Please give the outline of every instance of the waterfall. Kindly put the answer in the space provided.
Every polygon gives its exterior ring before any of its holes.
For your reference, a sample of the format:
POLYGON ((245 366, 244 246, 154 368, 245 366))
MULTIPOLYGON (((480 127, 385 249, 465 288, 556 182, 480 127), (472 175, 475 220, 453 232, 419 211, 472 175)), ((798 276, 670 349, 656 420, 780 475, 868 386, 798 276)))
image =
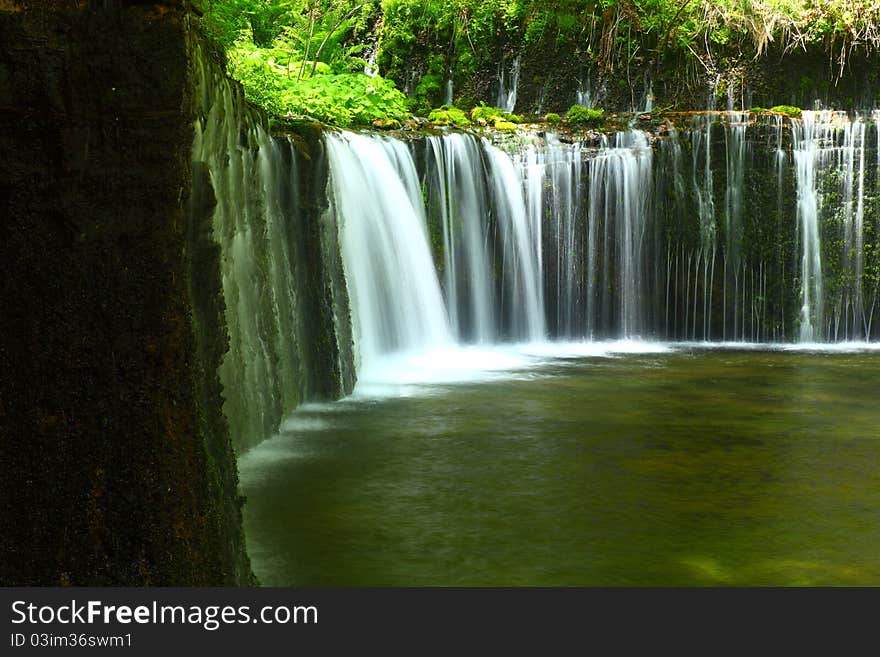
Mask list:
POLYGON ((516 340, 534 341, 545 339, 543 300, 540 268, 540 226, 526 210, 523 179, 508 155, 484 140, 483 145, 488 158, 495 210, 503 244, 502 272, 504 284, 502 290, 502 313, 506 313, 510 337, 516 340))
POLYGON ((254 442, 272 433, 285 405, 291 408, 296 405, 300 393, 294 380, 299 368, 289 360, 297 349, 286 341, 295 339, 296 331, 290 328, 296 321, 297 301, 292 293, 295 286, 284 280, 284 269, 290 265, 284 239, 279 239, 280 188, 271 180, 284 169, 279 164, 280 153, 261 126, 243 116, 228 85, 223 81, 216 86, 217 96, 204 120, 196 122, 193 160, 208 164, 216 199, 214 217, 215 235, 222 248, 222 272, 223 294, 227 304, 226 322, 230 345, 220 371, 226 398, 224 410, 230 421, 232 433, 240 442, 254 442), (240 122, 246 122, 248 144, 253 150, 240 147, 240 122), (265 254, 269 267, 263 270, 255 257, 256 253, 265 254), (261 204, 250 202, 250 194, 261 196, 261 204), (266 292, 274 298, 268 303, 263 303, 266 292), (276 362, 276 354, 281 355, 284 362, 276 362))
POLYGON ((453 329, 461 340, 486 344, 497 340, 497 322, 494 314, 495 294, 488 249, 490 236, 489 211, 480 145, 473 136, 453 133, 443 137, 433 136, 427 138, 426 166, 429 213, 434 214, 442 227, 444 260, 443 269, 448 311, 453 329))
POLYGON ((876 136, 875 145, 877 153, 877 173, 878 183, 880 183, 880 110, 876 110, 872 113, 872 117, 875 123, 876 132, 876 136))
POLYGON ((453 102, 453 82, 451 78, 447 78, 444 87, 444 101, 443 101, 445 105, 451 105, 453 102))
POLYGON ((866 241, 866 233, 876 231, 876 219, 866 216, 866 201, 868 194, 868 123, 872 117, 825 110, 803 113, 802 121, 793 121, 794 150, 798 187, 798 233, 801 247, 800 280, 801 289, 800 340, 805 341, 871 339, 877 285, 866 274, 865 255, 873 252, 866 241), (825 279, 833 275, 833 285, 826 288, 825 279), (866 286, 871 301, 866 301, 866 286))
POLYGON ((849 298, 844 303, 846 321, 843 333, 847 335, 860 331, 865 324, 861 282, 864 274, 864 221, 865 151, 866 125, 864 121, 856 121, 848 132, 844 148, 848 151, 848 175, 846 179, 848 198, 848 209, 845 227, 845 252, 847 257, 846 270, 854 284, 851 286, 849 298), (855 201, 850 197, 855 186, 855 201), (850 313, 852 318, 851 326, 849 321, 850 313))
MULTIPOLYGON (((712 129, 715 118, 708 114, 692 119, 691 139, 693 156, 692 171, 693 188, 696 192, 700 240, 696 256, 698 269, 702 262, 702 311, 703 321, 702 340, 708 340, 711 336, 712 282, 714 278, 714 270, 717 242, 714 197, 714 180, 712 168, 712 129)), ((695 327, 690 334, 691 339, 697 339, 695 327)), ((692 325, 696 327, 696 311, 693 312, 692 325)), ((688 324, 686 316, 684 323, 686 337, 688 324)), ((694 304, 697 297, 695 292, 694 304)))
POLYGON ((726 177, 727 181, 725 199, 725 238, 724 339, 730 337, 734 340, 745 338, 744 331, 745 309, 740 302, 740 291, 745 285, 743 274, 745 266, 742 255, 743 227, 742 206, 743 200, 746 141, 745 137, 749 114, 728 109, 725 117, 726 177))
MULTIPOLYGON (((772 120, 773 124, 773 135, 775 139, 776 189, 777 193, 776 204, 776 218, 775 233, 777 241, 783 232, 782 219, 784 212, 785 201, 783 187, 786 165, 789 160, 786 151, 783 147, 783 121, 781 116, 774 116, 772 120)), ((772 328, 772 340, 779 341, 786 333, 785 293, 786 273, 786 260, 783 254, 779 252, 776 256, 778 270, 777 277, 780 282, 778 302, 775 298, 781 311, 778 325, 774 324, 772 328)))
POLYGON ((546 213, 546 234, 541 241, 549 246, 547 250, 553 258, 548 262, 544 262, 543 253, 539 253, 539 265, 544 272, 545 285, 552 314, 549 318, 555 336, 567 339, 583 338, 586 334, 585 316, 586 292, 583 281, 586 254, 582 226, 585 217, 582 194, 583 152, 580 144, 562 144, 556 135, 548 134, 543 148, 532 145, 522 154, 519 165, 527 182, 527 203, 531 224, 540 230, 546 213))
POLYGON ((820 197, 817 190, 816 169, 821 164, 827 150, 823 148, 823 140, 827 140, 831 129, 831 112, 812 112, 804 111, 801 121, 793 122, 794 155, 797 177, 797 213, 801 252, 801 301, 799 334, 801 342, 812 342, 822 339, 824 318, 824 283, 822 277, 822 265, 819 224, 820 197))
POLYGON ((510 71, 506 73, 501 63, 499 66, 498 83, 499 87, 496 99, 496 106, 503 109, 508 112, 514 112, 517 99, 517 92, 520 74, 520 57, 518 54, 512 61, 510 71))
POLYGON ((652 81, 646 75, 644 83, 643 100, 642 106, 640 111, 643 113, 649 113, 653 111, 654 105, 654 97, 652 81))
POLYGON ((358 381, 381 381, 396 356, 489 352, 502 343, 665 337, 671 340, 810 341, 877 339, 880 169, 880 113, 847 116, 839 112, 804 112, 801 121, 729 111, 695 115, 653 138, 635 129, 572 144, 551 133, 492 138, 450 131, 403 140, 384 135, 318 131, 272 137, 231 88, 203 72, 206 113, 195 122, 194 179, 209 181, 214 236, 219 246, 229 348, 220 370, 226 412, 237 446, 247 446, 274 432, 284 414, 306 401, 339 397, 358 381))
POLYGON ((618 321, 616 330, 619 335, 629 338, 643 336, 646 327, 642 323, 642 305, 644 300, 642 271, 643 267, 643 249, 650 191, 651 167, 651 150, 645 134, 638 131, 629 131, 615 135, 613 146, 607 143, 589 163, 589 239, 592 245, 602 244, 601 254, 591 248, 587 263, 588 273, 589 315, 594 319, 601 314, 608 321, 616 314, 618 321), (616 275, 612 270, 616 263, 616 275))
POLYGON ((592 108, 593 106, 593 98, 591 80, 588 71, 583 80, 579 85, 579 89, 576 93, 576 103, 585 107, 592 108))
POLYGON ((318 232, 303 209, 310 201, 300 195, 300 159, 291 140, 271 138, 257 116, 249 114, 243 101, 220 72, 199 59, 197 70, 204 113, 194 124, 193 167, 202 167, 210 190, 199 190, 200 195, 213 198, 213 233, 220 250, 222 289, 229 346, 219 371, 225 399, 224 410, 235 446, 243 449, 275 433, 283 415, 307 400, 335 398, 351 389, 354 380, 345 326, 348 322, 344 290, 339 284, 334 227, 318 232))
POLYGON ((401 141, 345 133, 326 135, 330 169, 330 186, 351 303, 357 360, 361 377, 378 363, 384 354, 425 350, 446 346, 452 342, 452 334, 431 255, 418 177, 412 157, 401 141))

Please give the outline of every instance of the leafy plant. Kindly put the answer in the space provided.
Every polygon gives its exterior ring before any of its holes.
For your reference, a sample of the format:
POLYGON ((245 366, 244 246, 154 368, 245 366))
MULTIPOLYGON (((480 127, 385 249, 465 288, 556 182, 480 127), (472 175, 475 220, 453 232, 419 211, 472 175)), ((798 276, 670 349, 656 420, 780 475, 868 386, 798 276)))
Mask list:
POLYGON ((786 115, 792 118, 800 118, 802 114, 802 109, 797 107, 786 105, 780 105, 772 108, 771 107, 769 111, 786 115))
POLYGON ((516 124, 512 122, 501 119, 495 121, 493 126, 496 130, 509 131, 516 131, 516 124))
POLYGON ((468 118, 467 114, 462 110, 451 105, 445 105, 431 111, 428 116, 428 121, 436 125, 445 125, 463 127, 471 126, 471 122, 468 118))
MULTIPOLYGON (((321 75, 325 63, 333 74, 355 73, 367 65, 365 53, 375 53, 377 69, 411 93, 410 110, 424 113, 442 101, 444 81, 450 76, 466 84, 457 85, 457 107, 471 108, 485 92, 485 81, 513 52, 527 58, 553 53, 570 53, 585 60, 601 76, 625 88, 632 85, 629 72, 636 61, 656 66, 684 64, 708 70, 722 61, 765 54, 771 47, 781 52, 810 46, 824 48, 839 75, 856 51, 867 53, 880 51, 880 2, 874 0, 211 0, 193 0, 204 13, 202 24, 228 50, 246 42, 265 50, 277 51, 276 61, 286 66, 290 76, 300 80, 321 75)), ((801 97, 814 86, 808 78, 801 83, 801 97)), ((252 97, 262 97, 270 92, 258 92, 252 82, 252 97)), ((494 123, 496 116, 484 116, 487 126, 494 123)))
POLYGON ((261 49, 251 46, 241 46, 229 54, 230 72, 242 82, 248 98, 277 117, 302 116, 338 126, 366 126, 378 124, 384 127, 398 125, 409 117, 406 98, 390 81, 378 76, 369 76, 363 73, 333 73, 329 65, 321 64, 313 67, 315 75, 299 80, 290 72, 301 67, 302 63, 285 60, 278 50, 261 49))
POLYGON ((598 124, 604 118, 604 109, 588 108, 578 104, 574 104, 569 110, 567 115, 569 123, 577 125, 591 125, 598 124))
POLYGON ((496 125, 501 122, 515 124, 523 122, 522 117, 507 112, 500 108, 484 105, 486 104, 482 103, 480 105, 472 109, 470 113, 472 120, 480 125, 496 125))
POLYGON ((442 101, 445 62, 443 57, 439 55, 431 55, 428 60, 428 70, 420 79, 410 100, 410 108, 415 112, 427 112, 438 103, 442 101))

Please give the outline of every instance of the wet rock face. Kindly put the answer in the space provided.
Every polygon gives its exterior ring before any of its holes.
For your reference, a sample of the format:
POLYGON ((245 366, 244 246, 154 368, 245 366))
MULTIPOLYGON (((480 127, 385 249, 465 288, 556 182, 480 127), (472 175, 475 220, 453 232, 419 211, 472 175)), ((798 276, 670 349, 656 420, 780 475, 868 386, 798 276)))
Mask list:
POLYGON ((233 584, 251 581, 241 534, 234 459, 220 408, 216 368, 223 327, 198 325, 218 316, 210 298, 192 301, 190 281, 200 278, 208 296, 217 288, 203 282, 219 276, 215 252, 203 244, 203 231, 190 228, 209 199, 190 205, 192 132, 188 20, 181 3, 15 1, 0 3, 0 210, 3 222, 0 244, 0 442, 0 584, 157 585, 233 584))
MULTIPOLYGON (((880 68, 876 51, 869 54, 857 48, 848 54, 845 67, 840 71, 840 53, 817 43, 804 51, 773 44, 758 58, 751 52, 727 52, 709 64, 700 64, 692 58, 670 54, 659 60, 649 52, 638 55, 627 65, 618 64, 611 70, 601 63, 582 38, 558 41, 556 32, 548 31, 539 40, 523 43, 500 33, 489 50, 482 53, 474 70, 452 70, 456 105, 468 108, 481 101, 496 104, 501 73, 507 71, 515 57, 521 62, 516 99, 516 113, 524 114, 564 113, 576 102, 587 102, 612 112, 648 110, 647 98, 651 96, 651 109, 700 110, 724 110, 730 102, 735 108, 768 107, 785 104, 811 109, 815 102, 838 109, 863 109, 875 107, 880 97, 880 68), (577 94, 589 89, 589 102, 577 94)), ((385 44, 383 58, 390 64, 381 72, 411 94, 430 69, 431 54, 448 52, 445 36, 440 43, 426 41, 414 46, 385 44)), ((439 86, 428 102, 436 107, 444 101, 439 86)), ((454 60, 445 62, 446 71, 454 60)))

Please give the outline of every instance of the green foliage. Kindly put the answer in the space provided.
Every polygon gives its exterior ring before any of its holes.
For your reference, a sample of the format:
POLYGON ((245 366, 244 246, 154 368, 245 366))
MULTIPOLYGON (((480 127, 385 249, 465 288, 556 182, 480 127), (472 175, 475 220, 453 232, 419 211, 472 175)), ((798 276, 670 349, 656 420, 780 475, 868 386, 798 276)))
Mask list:
POLYGON ((360 73, 334 73, 328 64, 320 64, 315 67, 315 75, 298 81, 293 72, 302 68, 302 62, 282 58, 283 51, 257 48, 251 45, 238 47, 229 53, 230 73, 241 81, 249 99, 276 116, 301 116, 340 126, 365 126, 377 124, 386 127, 401 123, 409 116, 405 97, 389 80, 360 73))
POLYGON ((787 105, 780 105, 772 108, 769 111, 786 115, 792 118, 801 118, 802 111, 800 108, 787 105))
POLYGON ((237 41, 249 41, 262 48, 272 47, 278 37, 286 37, 302 43, 311 40, 310 46, 317 48, 329 33, 331 37, 324 48, 330 50, 339 45, 330 43, 335 36, 344 41, 352 42, 365 35, 370 23, 378 8, 378 0, 195 0, 194 4, 204 14, 202 22, 207 32, 224 47, 229 48, 237 41))
POLYGON ((428 57, 428 72, 421 77, 409 102, 410 109, 417 113, 425 113, 442 101, 444 78, 444 57, 437 55, 428 57))
POLYGON ((416 113, 423 113, 429 110, 440 100, 443 92, 443 78, 434 74, 425 74, 419 81, 413 94, 409 99, 409 106, 412 111, 416 113))
POLYGON ((444 125, 462 127, 466 127, 472 125, 467 115, 464 111, 451 105, 443 105, 442 107, 432 110, 428 115, 428 121, 436 125, 444 125))
POLYGON ((268 47, 297 13, 297 4, 288 0, 198 0, 194 3, 204 14, 203 25, 210 36, 227 48, 242 38, 249 40, 263 47, 268 47))
POLYGON ((544 118, 545 122, 552 124, 556 124, 560 122, 561 118, 559 114, 550 112, 546 114, 544 118))
POLYGON ((509 130, 506 124, 512 124, 515 129, 515 124, 522 123, 523 121, 522 117, 507 112, 500 108, 488 106, 482 103, 480 105, 472 109, 470 114, 473 121, 482 126, 492 125, 499 129, 509 130), (506 127, 499 127, 499 124, 505 124, 506 127))
MULTIPOLYGON (((295 62, 288 74, 298 82, 320 75, 325 64, 332 75, 351 74, 364 69, 364 51, 373 45, 378 30, 377 65, 384 75, 410 90, 409 110, 424 114, 443 100, 443 85, 451 73, 460 94, 455 103, 460 109, 473 107, 483 89, 468 87, 467 81, 483 79, 516 52, 527 58, 550 53, 571 53, 625 88, 633 62, 652 61, 661 65, 687 59, 697 68, 731 57, 760 55, 772 47, 785 51, 813 44, 824 45, 836 66, 842 68, 854 50, 880 50, 880 2, 876 0, 301 0, 193 0, 204 13, 202 24, 228 50, 246 43, 272 53, 276 62, 295 62)), ((265 89, 257 89, 259 80, 246 81, 251 97, 262 103, 272 103, 274 81, 265 89)), ((488 125, 498 117, 483 116, 488 125)), ((501 120, 515 123, 513 116, 501 120)))
POLYGON ((586 53, 595 67, 608 73, 629 68, 633 60, 648 58, 661 63, 666 58, 702 59, 703 65, 731 55, 762 55, 772 46, 781 50, 798 48, 811 44, 823 44, 835 55, 833 60, 842 66, 854 48, 880 49, 880 3, 873 0, 381 0, 384 16, 378 59, 381 70, 391 77, 403 81, 414 70, 426 71, 426 57, 443 57, 446 70, 453 70, 457 79, 467 79, 478 71, 487 71, 512 50, 523 54, 551 52, 586 53))
POLYGON ((226 48, 230 74, 242 82, 248 99, 278 117, 301 116, 340 126, 398 125, 409 116, 405 97, 390 80, 363 74, 366 63, 360 56, 366 48, 365 42, 378 6, 378 0, 200 0, 205 29, 226 48))
POLYGON ((594 125, 600 123, 604 116, 604 109, 598 109, 588 108, 581 105, 575 104, 569 110, 567 115, 569 123, 576 125, 594 125))
POLYGON ((521 117, 508 113, 501 109, 482 104, 471 110, 470 115, 460 108, 450 105, 445 105, 431 111, 428 115, 428 121, 436 125, 443 125, 461 127, 468 127, 474 124, 486 127, 492 127, 498 130, 511 131, 516 130, 516 124, 522 122, 521 117))
POLYGON ((290 86, 282 96, 282 103, 288 114, 308 116, 325 122, 341 126, 378 124, 385 128, 398 125, 409 117, 405 96, 395 88, 393 82, 377 77, 371 77, 361 73, 317 76, 290 86))
POLYGON ((429 83, 442 86, 448 71, 453 71, 456 80, 469 78, 499 55, 498 43, 515 44, 520 42, 523 23, 529 20, 527 15, 532 2, 516 0, 381 0, 383 18, 377 62, 384 74, 400 81, 408 81, 412 72, 417 70, 421 75, 440 76, 429 83), (438 57, 443 65, 438 69, 434 63, 438 57))
POLYGON ((766 113, 769 111, 767 108, 757 107, 753 107, 748 111, 755 114, 766 113))

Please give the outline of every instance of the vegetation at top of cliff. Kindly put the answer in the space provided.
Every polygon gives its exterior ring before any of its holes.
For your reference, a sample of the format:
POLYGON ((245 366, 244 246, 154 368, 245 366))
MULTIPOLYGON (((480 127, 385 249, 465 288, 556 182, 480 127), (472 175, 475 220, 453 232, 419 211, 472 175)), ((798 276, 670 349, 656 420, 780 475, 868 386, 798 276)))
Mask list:
POLYGON ((520 116, 506 111, 500 108, 486 105, 484 102, 478 106, 473 108, 470 113, 472 120, 478 124, 484 126, 498 125, 502 123, 506 125, 523 123, 524 119, 520 116))
POLYGON ((361 126, 394 127, 409 117, 406 98, 389 80, 376 76, 336 69, 320 61, 314 68, 314 72, 299 77, 292 72, 302 68, 305 62, 295 60, 283 49, 257 47, 249 43, 238 43, 228 53, 230 73, 242 82, 248 98, 277 117, 301 116, 344 127, 361 126))
POLYGON ((412 112, 426 115, 456 94, 451 104, 465 111, 480 105, 518 55, 552 67, 561 54, 577 67, 633 87, 629 71, 637 67, 689 64, 696 71, 715 72, 718 62, 759 56, 773 49, 778 52, 820 46, 825 48, 841 73, 854 51, 880 51, 880 0, 198 0, 206 30, 228 50, 232 73, 243 82, 249 98, 275 114, 305 116, 340 125, 395 124, 412 112))
POLYGON ((363 58, 378 8, 377 1, 357 2, 350 0, 203 0, 204 23, 208 33, 226 48, 229 73, 241 82, 249 99, 277 117, 304 117, 343 127, 356 126, 396 127, 409 117, 406 98, 391 81, 376 74, 375 67, 363 58))
POLYGON ((871 51, 880 49, 880 1, 871 0, 382 0, 383 15, 377 61, 384 75, 413 87, 411 106, 416 111, 436 106, 444 97, 447 81, 454 82, 454 104, 465 109, 474 106, 495 82, 485 82, 486 76, 498 76, 517 54, 548 67, 564 67, 573 60, 584 71, 620 81, 636 66, 691 65, 695 71, 714 72, 722 60, 746 59, 767 53, 772 47, 781 52, 809 47, 826 48, 838 71, 842 71, 854 50, 871 51), (470 83, 483 76, 483 85, 470 83))
POLYGON ((499 42, 517 48, 538 44, 544 46, 577 43, 593 56, 599 68, 609 70, 626 66, 633 58, 650 57, 658 59, 671 52, 693 55, 707 63, 727 51, 750 52, 760 56, 774 43, 786 50, 820 42, 832 49, 842 67, 854 48, 880 49, 880 3, 876 0, 382 0, 383 19, 379 57, 380 65, 388 72, 406 66, 414 49, 430 44, 442 44, 457 60, 457 68, 465 72, 486 55, 497 56, 499 42))

